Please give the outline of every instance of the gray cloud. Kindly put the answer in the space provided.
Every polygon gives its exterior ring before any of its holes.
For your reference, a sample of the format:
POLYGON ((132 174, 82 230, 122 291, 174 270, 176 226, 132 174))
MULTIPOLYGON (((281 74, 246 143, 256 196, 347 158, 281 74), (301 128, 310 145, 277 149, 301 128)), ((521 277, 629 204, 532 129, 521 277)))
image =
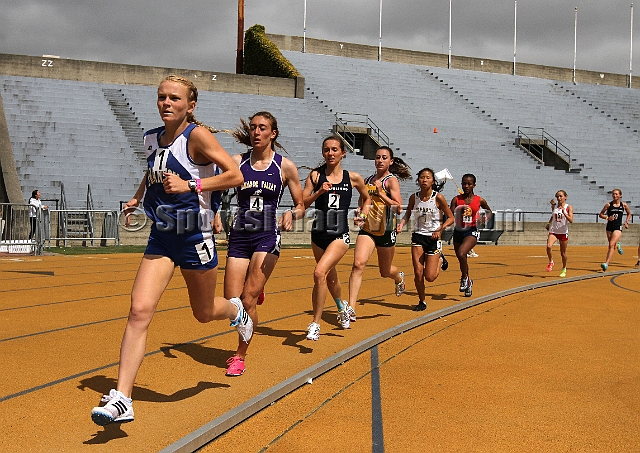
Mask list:
MULTIPOLYGON (((68 0, 26 1, 0 0, 0 52, 32 55, 53 54, 68 58, 234 72, 235 68, 237 21, 237 2, 188 0, 180 2, 139 0, 86 3, 68 0)), ((630 1, 574 0, 518 0, 518 61, 568 67, 573 65, 574 25, 574 7, 578 6, 578 68, 607 72, 627 73, 629 65, 630 1)), ((452 49, 454 54, 512 61, 514 0, 453 0, 452 49)), ((423 2, 394 0, 383 0, 382 31, 383 46, 447 53, 448 43, 449 2, 445 0, 423 2)), ((379 0, 354 0, 347 2, 328 0, 307 0, 307 37, 353 42, 378 46, 379 0)), ((301 36, 303 31, 303 0, 273 0, 258 3, 247 0, 245 4, 245 28, 259 22, 271 33, 301 36)))

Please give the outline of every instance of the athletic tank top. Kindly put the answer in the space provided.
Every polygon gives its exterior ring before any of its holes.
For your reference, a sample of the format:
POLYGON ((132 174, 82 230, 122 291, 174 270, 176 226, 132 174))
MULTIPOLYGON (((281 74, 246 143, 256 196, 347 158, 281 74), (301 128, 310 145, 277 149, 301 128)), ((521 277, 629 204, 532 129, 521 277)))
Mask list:
MULTIPOLYGON (((348 170, 343 170, 343 175, 340 183, 332 183, 331 189, 318 197, 315 202, 316 211, 312 231, 316 233, 325 232, 332 234, 340 235, 349 231, 349 226, 347 218, 352 196, 352 187, 348 170)), ((321 188, 323 183, 328 181, 325 171, 321 169, 318 180, 314 187, 314 192, 321 188)))
MULTIPOLYGON (((362 228, 365 231, 375 236, 382 236, 387 232, 395 229, 395 222, 396 218, 395 214, 377 193, 375 184, 370 181, 377 175, 370 175, 365 182, 366 188, 372 201, 372 205, 369 211, 368 216, 362 228)), ((387 180, 395 176, 390 174, 381 179, 382 187, 386 195, 390 197, 390 193, 385 187, 387 180)))
POLYGON ((415 194, 416 201, 413 212, 414 220, 414 232, 422 235, 431 236, 433 232, 439 229, 441 224, 441 212, 437 206, 436 199, 438 192, 434 190, 428 200, 424 201, 421 200, 419 192, 415 194))
POLYGON ((244 177, 244 184, 237 189, 238 209, 235 216, 233 228, 237 230, 257 231, 277 231, 276 214, 284 188, 282 174, 282 158, 280 154, 274 153, 272 160, 268 167, 263 170, 256 170, 251 164, 251 150, 241 156, 240 169, 244 177))
POLYGON ((164 126, 147 131, 144 135, 144 144, 147 161, 146 191, 143 205, 147 216, 159 226, 169 228, 179 220, 179 227, 185 227, 187 231, 193 232, 192 226, 199 230, 211 230, 211 223, 220 203, 221 191, 204 191, 200 194, 191 192, 176 194, 169 194, 165 192, 163 185, 164 173, 171 173, 177 175, 184 180, 201 179, 216 175, 220 171, 214 163, 200 164, 194 163, 188 152, 188 142, 190 134, 197 125, 190 123, 180 135, 168 147, 161 147, 158 143, 165 130, 164 126))
POLYGON ((612 201, 609 203, 609 207, 607 210, 607 217, 614 216, 614 220, 609 220, 607 225, 607 229, 612 230, 622 230, 622 222, 625 211, 622 201, 621 200, 619 206, 614 206, 612 201))
POLYGON ((464 194, 456 196, 456 209, 454 210, 455 228, 458 229, 464 229, 474 227, 476 227, 479 214, 481 197, 475 194, 469 206, 466 203, 464 194))
POLYGON ((568 222, 566 216, 567 211, 569 206, 565 205, 563 208, 558 207, 554 208, 552 215, 552 222, 548 232, 558 234, 568 234, 568 222))

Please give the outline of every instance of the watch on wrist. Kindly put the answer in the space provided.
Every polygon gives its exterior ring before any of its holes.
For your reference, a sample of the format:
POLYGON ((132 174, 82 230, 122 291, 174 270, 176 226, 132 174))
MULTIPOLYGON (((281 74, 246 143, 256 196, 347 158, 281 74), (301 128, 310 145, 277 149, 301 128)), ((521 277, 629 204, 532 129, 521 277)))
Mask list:
POLYGON ((197 185, 196 181, 192 179, 188 181, 188 186, 191 192, 194 193, 195 193, 197 189, 197 185))

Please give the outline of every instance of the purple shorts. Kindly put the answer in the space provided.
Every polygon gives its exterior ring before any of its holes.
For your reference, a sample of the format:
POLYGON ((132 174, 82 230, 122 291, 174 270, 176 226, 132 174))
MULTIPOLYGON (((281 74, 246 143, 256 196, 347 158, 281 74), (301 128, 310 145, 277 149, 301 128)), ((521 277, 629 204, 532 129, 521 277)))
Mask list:
POLYGON ((232 229, 229 234, 227 256, 230 258, 239 258, 250 259, 255 252, 265 252, 280 257, 281 239, 280 231, 278 229, 270 231, 253 231, 249 232, 244 230, 238 230, 232 229))

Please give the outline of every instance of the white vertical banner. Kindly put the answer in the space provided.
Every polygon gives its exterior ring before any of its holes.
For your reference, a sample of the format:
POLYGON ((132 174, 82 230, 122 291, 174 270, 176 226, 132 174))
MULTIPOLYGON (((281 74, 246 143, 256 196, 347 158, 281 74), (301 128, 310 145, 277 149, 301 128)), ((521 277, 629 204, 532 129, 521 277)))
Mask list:
POLYGON ((303 23, 303 43, 302 52, 305 53, 306 51, 306 27, 307 7, 307 1, 305 0, 304 1, 303 23))

